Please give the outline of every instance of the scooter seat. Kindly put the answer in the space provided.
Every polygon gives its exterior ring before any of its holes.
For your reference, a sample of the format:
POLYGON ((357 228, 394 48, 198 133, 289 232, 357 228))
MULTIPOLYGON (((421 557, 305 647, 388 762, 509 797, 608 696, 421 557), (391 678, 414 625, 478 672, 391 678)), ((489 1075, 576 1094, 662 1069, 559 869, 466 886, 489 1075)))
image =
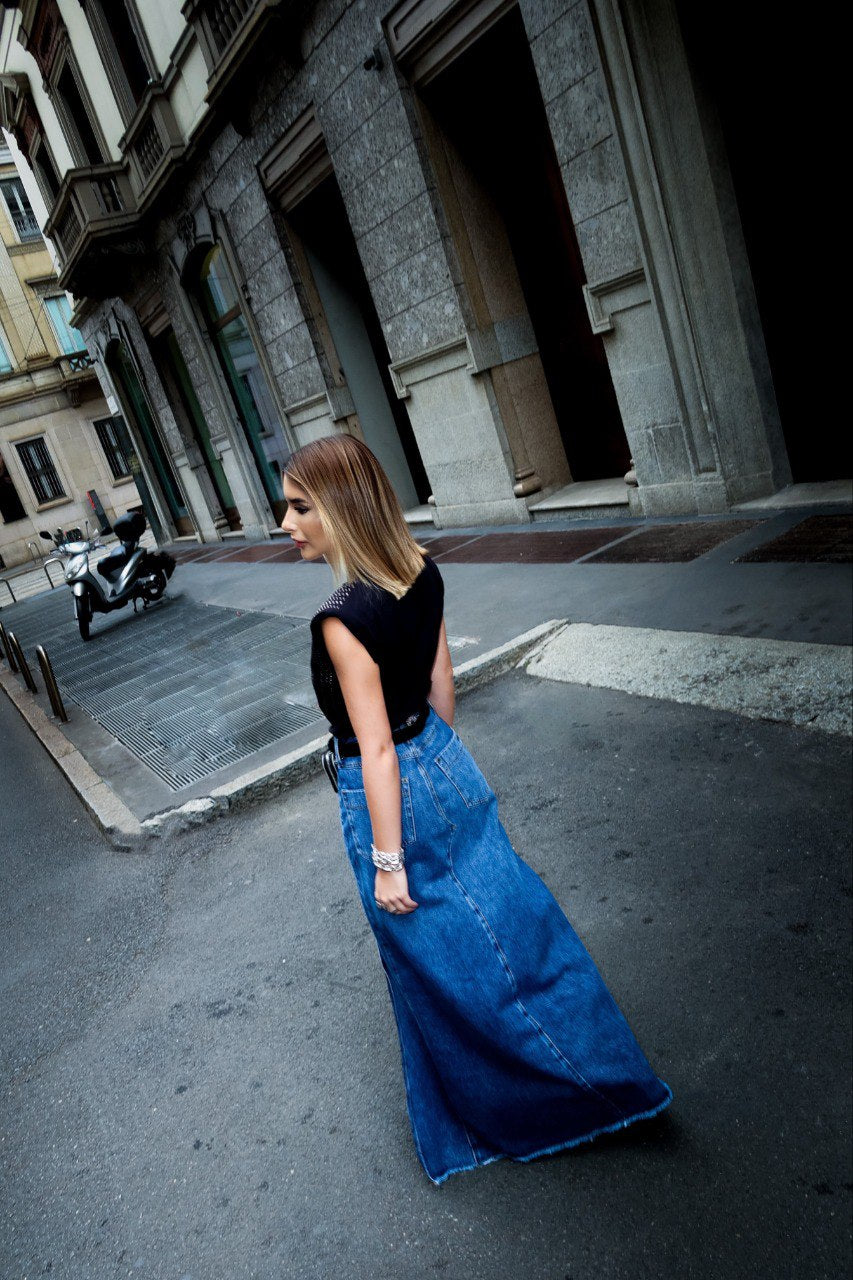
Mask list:
POLYGON ((127 563, 130 557, 130 553, 123 548, 116 550, 100 560, 96 566, 98 574, 109 582, 113 582, 117 576, 127 563))

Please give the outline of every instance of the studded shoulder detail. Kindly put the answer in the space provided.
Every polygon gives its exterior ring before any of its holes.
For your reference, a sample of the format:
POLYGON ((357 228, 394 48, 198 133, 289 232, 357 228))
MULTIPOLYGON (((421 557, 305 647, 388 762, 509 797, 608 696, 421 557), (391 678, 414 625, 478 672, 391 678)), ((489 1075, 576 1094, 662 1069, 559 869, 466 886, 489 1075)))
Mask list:
POLYGON ((334 590, 324 603, 320 607, 316 612, 319 613, 327 609, 336 609, 342 606, 356 585, 356 581, 344 583, 334 590))

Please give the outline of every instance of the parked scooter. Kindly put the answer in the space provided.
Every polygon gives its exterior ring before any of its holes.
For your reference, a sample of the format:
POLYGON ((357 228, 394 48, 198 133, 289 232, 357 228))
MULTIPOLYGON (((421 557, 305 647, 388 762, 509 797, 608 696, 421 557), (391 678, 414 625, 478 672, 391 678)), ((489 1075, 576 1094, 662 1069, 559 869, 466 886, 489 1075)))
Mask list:
MULTIPOLYGON (((138 599, 146 609, 148 604, 161 598, 176 565, 175 559, 166 552, 150 550, 137 546, 146 526, 145 517, 137 512, 130 512, 114 520, 113 529, 122 546, 99 561, 95 567, 106 586, 90 571, 89 554, 103 545, 96 537, 68 539, 60 529, 53 534, 41 530, 40 537, 53 542, 64 561, 65 581, 73 592, 76 618, 83 641, 89 640, 91 620, 95 612, 107 613, 122 607, 132 601, 136 613, 138 599)), ((73 529, 71 535, 80 534, 80 529, 73 529)), ((89 525, 87 520, 86 531, 89 535, 89 525)))

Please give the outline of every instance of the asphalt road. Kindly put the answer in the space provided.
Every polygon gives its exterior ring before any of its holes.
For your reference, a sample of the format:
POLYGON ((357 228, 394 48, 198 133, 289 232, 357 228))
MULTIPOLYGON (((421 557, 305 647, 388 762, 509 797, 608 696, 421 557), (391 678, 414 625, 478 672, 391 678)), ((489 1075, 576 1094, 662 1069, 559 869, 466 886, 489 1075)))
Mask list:
POLYGON ((675 1101, 657 1120, 526 1165, 506 1160, 432 1186, 417 1161, 407 1117, 396 1034, 381 965, 346 862, 333 793, 321 775, 282 798, 133 854, 110 849, 5 699, 0 699, 0 795, 4 828, 2 948, 2 1266, 3 1279, 296 1280, 422 1278, 449 1280, 635 1280, 640 1277, 838 1280, 850 1264, 849 744, 841 738, 606 690, 540 681, 515 673, 460 699, 456 724, 499 796, 500 814, 515 847, 553 889, 675 1101))

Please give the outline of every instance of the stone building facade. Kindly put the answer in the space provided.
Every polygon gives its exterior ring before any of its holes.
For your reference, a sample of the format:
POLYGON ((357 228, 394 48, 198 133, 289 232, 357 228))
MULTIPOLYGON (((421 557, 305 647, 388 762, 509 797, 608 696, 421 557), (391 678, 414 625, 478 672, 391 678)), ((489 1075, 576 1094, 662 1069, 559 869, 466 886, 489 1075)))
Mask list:
POLYGON ((83 527, 86 518, 97 531, 102 517, 109 522, 140 501, 125 449, 120 440, 122 424, 116 421, 104 398, 81 335, 70 325, 71 307, 41 233, 35 210, 8 148, 0 144, 0 568, 8 569, 43 555, 47 545, 39 537, 39 531, 83 527))
MULTIPOLYGON (((318 436, 344 431, 360 435, 383 462, 411 522, 457 525, 516 523, 566 516, 721 512, 790 484, 799 424, 782 422, 777 391, 785 356, 769 350, 756 282, 759 257, 745 229, 761 198, 728 162, 737 140, 726 126, 725 86, 708 74, 697 7, 670 0, 236 0, 118 0, 107 9, 101 0, 24 0, 5 14, 3 36, 10 53, 0 95, 3 122, 26 153, 51 211, 46 224, 105 392, 122 409, 140 458, 160 537, 270 537, 283 514, 279 473, 291 450, 318 436)), ((817 466, 828 479, 846 465, 825 456, 817 466)))

